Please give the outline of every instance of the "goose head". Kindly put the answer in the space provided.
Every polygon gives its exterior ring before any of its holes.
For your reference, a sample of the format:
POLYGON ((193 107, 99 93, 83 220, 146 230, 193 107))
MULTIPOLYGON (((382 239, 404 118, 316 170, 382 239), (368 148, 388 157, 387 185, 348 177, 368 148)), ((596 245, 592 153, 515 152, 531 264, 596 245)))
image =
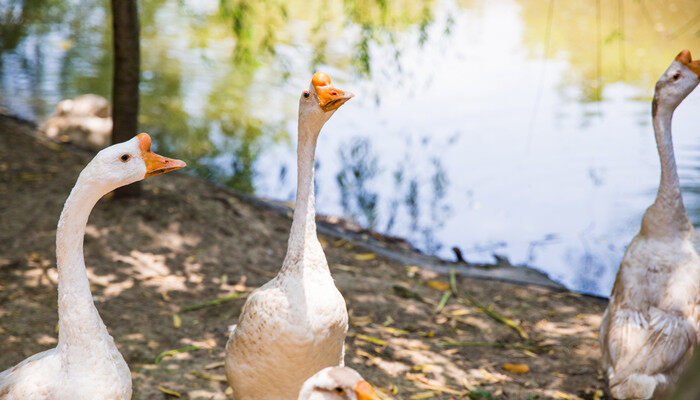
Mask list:
POLYGON ((677 55, 675 59, 657 82, 656 84, 653 105, 653 114, 656 115, 656 110, 660 107, 667 107, 671 111, 677 107, 695 88, 700 82, 700 60, 693 60, 690 51, 684 50, 677 55))
POLYGON ((86 182, 95 187, 103 194, 107 193, 119 187, 133 183, 149 177, 181 168, 186 166, 185 162, 161 156, 151 151, 151 137, 145 133, 141 133, 130 140, 110 146, 100 151, 90 162, 80 174, 79 181, 86 182))
POLYGON ((299 118, 300 124, 304 123, 315 132, 320 132, 321 128, 337 109, 354 96, 352 93, 338 89, 332 85, 330 77, 326 74, 322 72, 316 72, 313 76, 308 90, 305 90, 300 97, 299 106, 299 118))
POLYGON ((361 375, 351 368, 345 367, 327 367, 306 380, 300 392, 298 400, 380 400, 368 382, 363 379, 361 375))

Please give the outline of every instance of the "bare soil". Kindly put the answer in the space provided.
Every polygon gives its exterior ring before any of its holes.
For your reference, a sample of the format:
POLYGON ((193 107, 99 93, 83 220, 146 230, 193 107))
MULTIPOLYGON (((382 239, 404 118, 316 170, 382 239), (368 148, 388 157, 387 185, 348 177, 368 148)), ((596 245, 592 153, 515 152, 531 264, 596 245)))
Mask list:
MULTIPOLYGON (((184 173, 177 172, 145 180, 141 199, 101 199, 91 214, 85 237, 85 256, 96 306, 132 370, 134 399, 229 399, 222 363, 228 325, 235 323, 246 293, 267 281, 275 274, 284 257, 290 225, 289 217, 252 204, 235 193, 184 173), (187 312, 185 307, 236 294, 240 297, 187 312), (184 348, 188 351, 158 357, 165 351, 184 348)), ((598 300, 572 293, 485 280, 457 279, 459 297, 451 296, 443 310, 435 311, 448 286, 448 276, 409 265, 404 265, 361 250, 351 242, 320 235, 336 283, 348 303, 351 324, 346 344, 346 362, 377 387, 383 397, 399 399, 581 399, 606 399, 598 361, 597 331, 605 304, 598 300), (515 321, 523 330, 524 336, 465 299, 470 295, 490 310, 515 321), (503 367, 507 364, 526 364, 528 372, 521 366, 503 367)), ((26 357, 56 345, 57 331, 55 232, 59 212, 80 170, 92 158, 90 153, 44 139, 28 124, 0 115, 0 371, 10 367, 26 357)))

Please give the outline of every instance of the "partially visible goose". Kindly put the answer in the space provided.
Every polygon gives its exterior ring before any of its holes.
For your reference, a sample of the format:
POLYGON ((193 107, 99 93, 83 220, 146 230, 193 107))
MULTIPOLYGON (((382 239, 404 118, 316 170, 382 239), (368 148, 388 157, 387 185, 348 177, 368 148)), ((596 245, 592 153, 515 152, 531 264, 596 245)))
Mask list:
POLYGON ((56 237, 56 249, 58 273, 58 300, 59 330, 57 347, 32 356, 15 366, 0 373, 0 399, 7 400, 127 400, 131 398, 131 378, 129 369, 110 336, 94 305, 83 257, 83 240, 86 223, 93 207, 102 196, 119 187, 159 174, 184 167, 184 162, 163 157, 150 151, 151 138, 146 134, 142 133, 129 141, 113 145, 100 151, 82 171, 65 204, 59 220, 56 237))
POLYGON ((652 110, 653 124, 661 165, 661 178, 656 200, 644 214, 640 231, 627 248, 601 325, 600 340, 603 356, 603 366, 606 371, 612 396, 618 399, 648 399, 661 397, 676 380, 696 347, 700 312, 700 238, 693 227, 683 204, 671 137, 671 123, 674 110, 700 82, 700 61, 693 61, 687 49, 679 54, 656 84, 652 110))
POLYGON ((366 381, 353 369, 346 367, 327 367, 310 377, 303 385, 299 395, 298 400, 380 400, 370 384, 366 381))
POLYGON ((316 143, 322 127, 335 111, 353 95, 335 88, 326 74, 317 71, 308 90, 302 92, 299 103, 298 138, 298 182, 296 203, 286 257, 277 276, 250 294, 241 312, 238 323, 231 333, 226 348, 226 375, 237 400, 296 400, 304 380, 325 367, 342 365, 348 317, 344 299, 334 284, 322 247, 316 235, 314 200, 314 163, 316 143))

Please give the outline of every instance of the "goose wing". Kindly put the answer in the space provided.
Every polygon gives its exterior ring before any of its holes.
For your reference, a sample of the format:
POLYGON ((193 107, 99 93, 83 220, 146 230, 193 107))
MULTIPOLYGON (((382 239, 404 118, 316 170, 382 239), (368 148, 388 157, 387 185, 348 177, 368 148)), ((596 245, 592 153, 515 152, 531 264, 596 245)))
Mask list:
POLYGON ((694 351, 696 334, 693 325, 680 313, 651 307, 648 314, 631 310, 621 310, 614 316, 608 328, 607 336, 608 348, 614 373, 610 378, 611 387, 624 382, 633 374, 642 374, 650 376, 666 373, 675 369, 694 351))
POLYGON ((17 400, 25 398, 28 394, 38 390, 49 381, 52 374, 58 370, 57 359, 55 356, 56 350, 55 348, 34 355, 24 360, 18 364, 4 371, 0 372, 0 398, 4 400, 17 400))

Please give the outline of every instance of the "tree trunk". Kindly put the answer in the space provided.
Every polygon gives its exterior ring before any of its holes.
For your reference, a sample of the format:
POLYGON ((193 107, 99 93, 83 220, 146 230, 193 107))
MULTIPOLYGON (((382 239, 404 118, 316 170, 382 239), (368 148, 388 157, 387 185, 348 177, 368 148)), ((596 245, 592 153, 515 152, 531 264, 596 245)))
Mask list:
MULTIPOLYGON (((112 95, 112 112, 113 124, 112 143, 119 143, 130 139, 137 134, 138 124, 140 61, 139 28, 137 6, 136 0, 111 0, 113 23, 114 60, 112 95)), ((118 189, 115 194, 119 196, 138 196, 141 191, 140 182, 135 183, 118 189)))

